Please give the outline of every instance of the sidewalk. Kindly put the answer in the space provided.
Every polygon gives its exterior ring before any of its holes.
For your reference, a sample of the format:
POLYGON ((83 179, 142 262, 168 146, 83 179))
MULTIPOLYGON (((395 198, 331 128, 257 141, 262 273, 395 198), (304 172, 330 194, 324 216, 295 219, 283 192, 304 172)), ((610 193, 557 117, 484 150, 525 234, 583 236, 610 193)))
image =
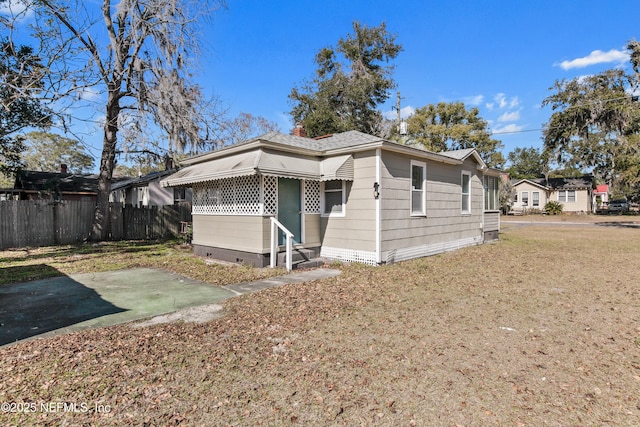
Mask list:
MULTIPOLYGON (((225 299, 235 296, 257 292, 262 290, 287 284, 308 282, 338 276, 341 272, 341 270, 321 268, 298 272, 256 281, 224 286, 219 288, 230 291, 233 295, 222 298, 220 302, 225 299)), ((170 313, 161 315, 139 322, 133 324, 134 327, 145 327, 157 324, 179 321, 202 323, 222 316, 222 305, 215 303, 188 308, 170 313)))

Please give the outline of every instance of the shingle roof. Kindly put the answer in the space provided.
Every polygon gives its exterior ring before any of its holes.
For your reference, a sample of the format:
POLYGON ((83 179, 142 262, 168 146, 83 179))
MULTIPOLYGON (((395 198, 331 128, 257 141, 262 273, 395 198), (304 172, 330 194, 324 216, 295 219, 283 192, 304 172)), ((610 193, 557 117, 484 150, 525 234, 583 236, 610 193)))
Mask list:
MULTIPOLYGON (((98 190, 98 175, 82 175, 66 173, 33 171, 23 170, 17 174, 14 187, 16 189, 20 189, 28 192, 41 191, 55 191, 61 193, 92 193, 97 194, 98 190)), ((117 182, 123 179, 129 178, 113 178, 112 182, 117 182)))
POLYGON ((474 150, 473 148, 469 148, 467 149, 453 150, 441 152, 439 153, 448 157, 454 158, 458 160, 462 160, 469 156, 474 150))
POLYGON ((549 178, 548 180, 544 178, 520 179, 515 180, 514 184, 524 181, 528 181, 535 184, 555 190, 576 189, 593 188, 593 177, 589 175, 586 175, 582 177, 572 178, 549 178))
POLYGON ((159 179, 176 172, 173 168, 172 170, 152 172, 146 175, 142 176, 138 178, 128 178, 118 182, 112 184, 111 191, 123 188, 137 186, 141 186, 157 179, 159 179))

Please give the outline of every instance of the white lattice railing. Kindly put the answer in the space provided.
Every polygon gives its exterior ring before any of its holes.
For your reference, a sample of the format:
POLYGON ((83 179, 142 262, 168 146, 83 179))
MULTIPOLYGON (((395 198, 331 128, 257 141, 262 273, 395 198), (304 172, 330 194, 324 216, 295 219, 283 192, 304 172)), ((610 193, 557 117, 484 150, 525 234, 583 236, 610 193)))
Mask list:
POLYGON ((293 234, 276 219, 271 216, 271 236, 270 267, 275 269, 277 262, 278 246, 278 229, 282 230, 285 235, 286 245, 286 254, 285 262, 287 271, 292 271, 292 248, 293 234))

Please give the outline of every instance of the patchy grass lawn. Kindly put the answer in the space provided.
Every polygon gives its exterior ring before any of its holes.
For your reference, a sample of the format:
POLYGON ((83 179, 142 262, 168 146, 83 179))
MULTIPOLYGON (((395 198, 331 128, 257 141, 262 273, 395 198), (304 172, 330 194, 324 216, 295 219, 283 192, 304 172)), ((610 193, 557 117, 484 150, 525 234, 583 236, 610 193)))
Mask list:
POLYGON ((640 425, 640 230, 622 227, 531 226, 514 228, 502 233, 500 242, 379 268, 345 264, 342 276, 322 281, 280 287, 226 301, 224 318, 204 324, 175 323, 134 330, 126 325, 17 344, 0 349, 0 401, 7 410, 36 406, 33 413, 0 413, 0 424, 85 425, 362 425, 502 425, 525 426, 556 425, 640 425), (78 404, 78 412, 63 412, 65 405, 78 404), (55 411, 46 412, 41 405, 55 403, 55 411))
POLYGON ((190 247, 171 242, 162 242, 124 241, 126 242, 105 242, 97 244, 83 244, 4 251, 0 251, 0 285, 18 282, 36 280, 55 276, 72 274, 109 271, 128 268, 145 267, 161 268, 215 285, 222 285, 257 280, 283 273, 282 269, 254 268, 246 266, 227 264, 207 264, 203 258, 194 256, 190 247))

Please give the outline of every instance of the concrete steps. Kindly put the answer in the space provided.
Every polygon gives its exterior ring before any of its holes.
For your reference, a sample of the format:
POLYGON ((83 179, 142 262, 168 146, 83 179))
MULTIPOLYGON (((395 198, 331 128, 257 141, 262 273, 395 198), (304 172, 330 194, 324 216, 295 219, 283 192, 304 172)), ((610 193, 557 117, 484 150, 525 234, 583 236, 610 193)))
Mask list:
MULTIPOLYGON (((315 250, 302 248, 293 248, 292 253, 292 270, 302 269, 317 268, 323 266, 325 261, 317 256, 315 250)), ((284 266, 286 262, 286 251, 280 251, 277 256, 277 266, 284 266)))

